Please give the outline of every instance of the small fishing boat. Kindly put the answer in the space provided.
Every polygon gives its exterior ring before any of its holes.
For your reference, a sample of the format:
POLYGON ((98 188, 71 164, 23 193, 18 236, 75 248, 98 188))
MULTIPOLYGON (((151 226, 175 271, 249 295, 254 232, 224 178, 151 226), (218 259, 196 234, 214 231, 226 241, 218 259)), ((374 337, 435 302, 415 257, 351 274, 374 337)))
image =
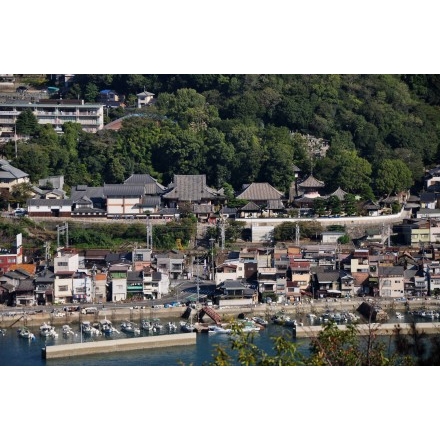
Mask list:
POLYGON ((33 340, 35 339, 35 335, 26 327, 22 327, 16 332, 18 332, 18 336, 24 339, 33 340))
POLYGON ((148 331, 149 332, 153 330, 153 325, 151 321, 144 319, 141 322, 141 326, 142 330, 148 331))
POLYGON ((113 326, 111 321, 105 318, 99 321, 99 328, 102 333, 106 335, 109 335, 113 333, 113 332, 118 333, 120 332, 113 326))
POLYGON ((56 331, 54 326, 51 326, 51 325, 44 322, 40 327, 40 335, 43 337, 51 337, 56 338, 58 337, 58 333, 56 331))
POLYGON ((121 330, 125 333, 129 334, 138 335, 140 334, 140 330, 133 322, 127 321, 123 321, 121 324, 121 330))
POLYGON ((196 331, 195 327, 192 323, 184 321, 181 321, 180 324, 180 330, 183 332, 192 332, 196 331))
POLYGON ((258 316, 256 316, 252 317, 252 319, 255 323, 264 327, 266 327, 268 325, 268 321, 263 318, 258 316))
POLYGON ((75 334, 73 330, 69 325, 66 324, 62 326, 62 332, 64 336, 74 335, 75 334))
POLYGON ((177 329, 177 325, 173 322, 169 321, 166 325, 167 330, 171 333, 176 331, 177 329))
POLYGON ((231 328, 227 328, 217 325, 209 325, 208 328, 208 333, 211 334, 229 334, 232 332, 231 328))

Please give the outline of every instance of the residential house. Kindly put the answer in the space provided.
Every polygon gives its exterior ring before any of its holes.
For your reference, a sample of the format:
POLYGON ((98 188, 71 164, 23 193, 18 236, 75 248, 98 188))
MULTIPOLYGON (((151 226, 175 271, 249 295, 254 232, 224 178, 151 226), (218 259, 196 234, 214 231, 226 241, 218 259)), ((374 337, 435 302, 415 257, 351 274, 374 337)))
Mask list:
POLYGON ((92 299, 96 302, 101 303, 99 302, 105 303, 107 300, 107 274, 103 273, 92 273, 92 299))
POLYGON ((440 166, 437 166, 427 171, 424 178, 425 186, 426 189, 430 189, 430 187, 440 184, 440 166))
POLYGON ((436 194, 433 192, 425 192, 420 194, 420 206, 421 208, 432 209, 436 209, 437 207, 437 201, 436 194))
POLYGON ((142 248, 135 248, 132 252, 132 257, 133 267, 135 271, 140 270, 142 270, 146 268, 150 268, 152 263, 152 249, 142 248))
POLYGON ((370 271, 369 251, 364 249, 355 249, 352 254, 350 260, 350 272, 353 274, 357 272, 364 272, 369 273, 370 271))
POLYGON ((277 277, 277 272, 276 268, 268 267, 258 267, 258 291, 264 298, 268 293, 273 295, 276 291, 277 277))
POLYGON ((237 260, 234 261, 228 260, 221 264, 217 265, 215 273, 215 284, 217 285, 221 284, 224 280, 245 280, 245 271, 244 273, 245 264, 243 261, 237 260))
POLYGON ((60 304, 71 303, 75 300, 76 301, 84 301, 83 295, 79 296, 76 298, 73 297, 73 278, 76 272, 72 270, 57 270, 54 274, 54 282, 52 304, 60 304))
POLYGON ((355 278, 349 273, 342 271, 340 271, 340 284, 341 296, 347 298, 355 295, 355 278))
POLYGON ((302 297, 300 286, 299 287, 298 282, 287 279, 286 282, 286 291, 285 295, 287 303, 297 303, 301 301, 302 297))
POLYGON ((10 165, 10 161, 4 159, 0 159, 0 194, 7 198, 8 194, 10 194, 14 186, 18 184, 30 183, 29 174, 26 173, 10 165))
POLYGON ((35 305, 35 298, 33 292, 32 279, 30 274, 23 270, 11 270, 4 273, 0 276, 0 284, 2 287, 2 300, 10 306, 21 305, 35 305), (26 281, 30 279, 30 283, 26 281))
POLYGON ((232 280, 226 280, 217 287, 217 293, 214 299, 217 305, 221 306, 240 305, 252 305, 258 301, 258 297, 257 292, 253 289, 248 288, 238 281, 232 280))
POLYGON ((109 295, 112 302, 116 302, 123 301, 127 299, 127 287, 128 273, 131 268, 131 264, 122 263, 111 265, 108 270, 109 295))
POLYGON ((143 92, 137 94, 137 107, 140 108, 151 105, 154 101, 154 96, 156 95, 152 93, 147 91, 143 91, 143 92))
POLYGON ((107 108, 117 108, 122 106, 123 107, 125 106, 124 102, 124 98, 126 98, 122 95, 119 95, 116 91, 108 89, 105 89, 100 91, 98 101, 103 104, 107 108))
POLYGON ((157 271, 168 275, 170 279, 177 279, 183 277, 185 255, 181 252, 174 250, 164 253, 158 254, 155 256, 156 264, 157 271))
POLYGON ((378 271, 379 282, 378 289, 378 293, 380 297, 391 298, 401 297, 404 296, 404 268, 401 266, 379 266, 378 271))
MULTIPOLYGON (((79 302, 85 302, 89 303, 94 301, 93 293, 93 282, 92 277, 85 272, 81 271, 77 271, 73 274, 72 283, 72 302, 76 301, 79 302)), ((56 272, 55 276, 58 274, 56 272)))
POLYGON ((342 292, 340 288, 340 270, 330 270, 323 268, 316 268, 313 274, 313 285, 315 289, 314 298, 318 295, 321 297, 342 297, 342 292))
POLYGON ((0 248, 0 274, 8 271, 14 266, 23 262, 22 233, 17 234, 14 242, 12 243, 10 248, 0 248))
POLYGON ((34 289, 33 280, 29 274, 28 277, 24 279, 20 280, 18 285, 13 292, 14 299, 12 305, 16 304, 18 306, 32 306, 36 304, 34 293, 34 289))
POLYGON ((144 298, 143 291, 144 271, 127 271, 127 298, 130 299, 142 300, 144 298))
POLYGON ((34 278, 34 294, 38 305, 44 305, 48 303, 53 303, 54 297, 54 281, 55 277, 54 272, 48 269, 44 269, 43 271, 37 274, 34 278))

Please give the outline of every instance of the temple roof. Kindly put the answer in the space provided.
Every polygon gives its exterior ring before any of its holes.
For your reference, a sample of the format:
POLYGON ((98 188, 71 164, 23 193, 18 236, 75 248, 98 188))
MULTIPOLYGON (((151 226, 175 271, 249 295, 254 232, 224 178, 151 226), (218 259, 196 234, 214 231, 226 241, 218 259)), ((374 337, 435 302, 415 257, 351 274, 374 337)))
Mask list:
POLYGON ((310 175, 307 179, 297 185, 301 188, 316 188, 323 187, 325 186, 324 182, 318 180, 312 175, 310 175))

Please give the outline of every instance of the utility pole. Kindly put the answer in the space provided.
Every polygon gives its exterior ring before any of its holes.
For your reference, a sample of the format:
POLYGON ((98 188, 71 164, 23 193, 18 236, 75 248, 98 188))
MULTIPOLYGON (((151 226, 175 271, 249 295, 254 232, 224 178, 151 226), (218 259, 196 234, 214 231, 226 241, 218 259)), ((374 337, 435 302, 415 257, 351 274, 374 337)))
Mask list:
POLYGON ((66 249, 69 245, 68 236, 68 223, 66 222, 65 221, 64 225, 58 225, 56 226, 57 230, 57 247, 59 250, 60 246, 60 232, 64 232, 65 236, 65 245, 66 249))
POLYGON ((295 243, 298 247, 299 246, 300 236, 300 229, 299 224, 296 224, 295 231, 295 243))
POLYGON ((225 221, 222 217, 221 219, 221 249, 223 252, 225 245, 225 221))
POLYGON ((150 219, 147 215, 146 222, 146 233, 147 249, 151 249, 151 251, 153 247, 152 230, 152 226, 150 220, 150 219))

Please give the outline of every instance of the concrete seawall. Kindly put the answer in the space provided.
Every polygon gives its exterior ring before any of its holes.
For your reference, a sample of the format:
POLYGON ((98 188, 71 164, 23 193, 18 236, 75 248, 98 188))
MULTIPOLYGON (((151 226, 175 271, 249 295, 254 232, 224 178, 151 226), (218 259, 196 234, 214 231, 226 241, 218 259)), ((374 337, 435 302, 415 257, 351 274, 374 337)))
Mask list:
MULTIPOLYGON (((411 330, 411 324, 405 323, 397 323, 391 324, 381 323, 379 324, 358 324, 356 325, 359 335, 366 336, 371 332, 377 335, 387 335, 392 336, 394 333, 397 327, 401 329, 401 334, 408 334, 411 330)), ((322 326, 297 326, 296 331, 296 338, 316 337, 323 328, 322 326)), ((435 334, 440 333, 440 323, 416 323, 416 330, 428 334, 435 334)), ((338 329, 343 330, 347 329, 347 325, 337 325, 338 329)))
POLYGON ((179 334, 143 337, 137 337, 126 339, 109 340, 103 341, 48 346, 42 349, 42 356, 46 359, 52 359, 103 353, 130 351, 173 346, 190 345, 196 343, 196 333, 184 333, 179 334))

